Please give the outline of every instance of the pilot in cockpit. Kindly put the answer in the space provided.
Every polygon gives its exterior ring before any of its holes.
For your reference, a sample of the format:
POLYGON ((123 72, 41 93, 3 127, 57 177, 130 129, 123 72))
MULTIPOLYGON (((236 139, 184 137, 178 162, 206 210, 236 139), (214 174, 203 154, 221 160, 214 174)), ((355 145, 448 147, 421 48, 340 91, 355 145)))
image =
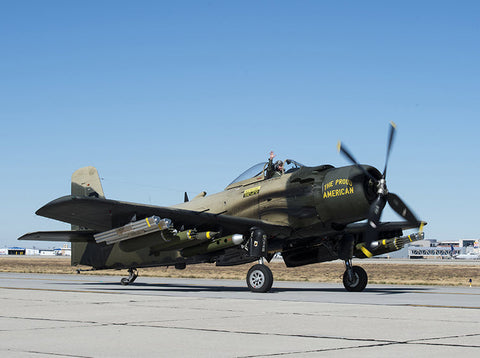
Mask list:
POLYGON ((284 165, 283 161, 279 160, 277 160, 274 164, 272 159, 276 156, 275 155, 273 151, 270 152, 270 157, 268 163, 268 165, 266 171, 266 179, 269 179, 273 177, 277 177, 281 176, 284 172, 284 165))

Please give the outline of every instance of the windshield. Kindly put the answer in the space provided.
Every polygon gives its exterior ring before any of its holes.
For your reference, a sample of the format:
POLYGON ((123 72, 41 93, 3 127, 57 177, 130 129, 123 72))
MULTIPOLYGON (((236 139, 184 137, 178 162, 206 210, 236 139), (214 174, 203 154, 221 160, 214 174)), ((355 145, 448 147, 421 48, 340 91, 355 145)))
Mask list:
MULTIPOLYGON (((264 176, 264 171, 267 167, 268 162, 263 162, 255 165, 245 171, 229 184, 229 186, 235 183, 252 178, 259 177, 261 180, 264 176)), ((287 159, 284 163, 284 173, 287 174, 291 173, 299 169, 304 166, 304 165, 291 159, 287 159)))
POLYGON ((229 184, 229 185, 248 179, 259 176, 263 176, 263 171, 264 167, 268 164, 266 162, 262 162, 255 165, 245 171, 229 184))
POLYGON ((287 173, 291 173, 299 169, 304 166, 304 165, 291 159, 286 159, 288 160, 285 160, 284 168, 284 172, 287 173))

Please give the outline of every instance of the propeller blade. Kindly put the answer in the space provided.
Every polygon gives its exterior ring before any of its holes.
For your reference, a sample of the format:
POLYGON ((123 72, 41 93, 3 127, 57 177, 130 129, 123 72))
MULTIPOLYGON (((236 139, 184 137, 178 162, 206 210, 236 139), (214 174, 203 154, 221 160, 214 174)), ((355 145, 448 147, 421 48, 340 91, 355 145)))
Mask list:
POLYGON ((353 164, 359 165, 359 164, 353 156, 354 155, 351 155, 349 151, 343 146, 342 145, 341 141, 338 141, 337 147, 338 151, 345 155, 353 164))
POLYGON ((387 148, 386 156, 385 165, 383 173, 383 178, 387 177, 386 176, 387 171, 387 167, 391 150, 395 134, 396 130, 396 124, 392 121, 391 120, 390 125, 389 138, 387 148))
POLYGON ((379 195, 371 205, 370 207, 368 221, 369 222, 369 226, 375 229, 377 229, 376 228, 380 222, 380 217, 384 207, 385 207, 387 201, 385 197, 381 195, 379 195))
POLYGON ((388 202, 391 208, 410 223, 411 223, 415 224, 420 222, 418 220, 413 213, 406 205, 397 195, 393 193, 389 193, 388 196, 388 202))
POLYGON ((345 156, 354 164, 360 169, 361 169, 364 174, 371 179, 375 181, 378 181, 369 173, 368 173, 366 169, 360 165, 349 151, 343 146, 342 145, 341 141, 338 141, 337 147, 338 151, 342 153, 345 156))
POLYGON ((378 234, 377 232, 377 228, 380 223, 380 217, 387 200, 384 195, 379 195, 371 205, 369 210, 368 223, 366 234, 365 242, 368 248, 373 241, 377 241, 378 234))

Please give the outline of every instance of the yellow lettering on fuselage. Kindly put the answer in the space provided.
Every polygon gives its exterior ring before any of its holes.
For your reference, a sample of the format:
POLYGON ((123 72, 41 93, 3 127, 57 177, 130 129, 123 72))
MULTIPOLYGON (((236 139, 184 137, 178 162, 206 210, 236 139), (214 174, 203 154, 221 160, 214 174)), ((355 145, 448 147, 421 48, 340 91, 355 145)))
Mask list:
POLYGON ((334 183, 335 182, 332 181, 328 182, 328 183, 324 185, 324 190, 326 190, 332 187, 333 187, 334 183))
POLYGON ((243 194, 243 196, 244 198, 252 196, 258 194, 260 190, 261 186, 258 186, 253 188, 245 190, 243 194))
POLYGON ((349 195, 354 193, 354 189, 353 187, 350 187, 346 188, 336 189, 325 191, 323 195, 323 198, 330 198, 337 197, 345 195, 349 195))
POLYGON ((335 185, 347 185, 352 187, 353 185, 352 181, 349 179, 336 179, 335 181, 335 185))
POLYGON ((331 181, 325 184, 324 185, 323 199, 329 198, 332 198, 346 195, 350 195, 354 193, 353 183, 350 179, 344 178, 340 178, 331 181), (337 186, 347 186, 337 189, 332 188, 337 186))

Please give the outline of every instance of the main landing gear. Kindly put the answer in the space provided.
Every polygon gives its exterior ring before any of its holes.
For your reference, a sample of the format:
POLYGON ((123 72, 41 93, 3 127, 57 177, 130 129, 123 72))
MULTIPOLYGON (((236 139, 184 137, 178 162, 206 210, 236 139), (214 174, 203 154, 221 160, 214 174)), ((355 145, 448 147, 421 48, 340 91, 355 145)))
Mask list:
POLYGON ((133 283, 138 276, 138 272, 136 268, 128 268, 129 276, 128 278, 122 278, 120 282, 121 282, 121 284, 125 286, 131 283, 133 283))
POLYGON ((247 274, 246 280, 249 288, 252 292, 263 293, 267 292, 271 289, 273 282, 273 276, 272 272, 269 267, 263 264, 262 262, 251 267, 247 274))
POLYGON ((271 289, 273 282, 273 275, 269 267, 264 264, 264 257, 267 257, 267 237, 262 230, 254 227, 252 228, 250 238, 247 247, 249 256, 258 258, 258 264, 251 267, 247 274, 246 281, 249 288, 252 292, 264 293, 269 291, 271 289))
POLYGON ((352 262, 349 258, 349 260, 345 260, 346 269, 343 276, 343 283, 346 290, 352 292, 360 292, 364 290, 368 282, 368 277, 366 271, 362 267, 358 266, 352 266, 352 262))

